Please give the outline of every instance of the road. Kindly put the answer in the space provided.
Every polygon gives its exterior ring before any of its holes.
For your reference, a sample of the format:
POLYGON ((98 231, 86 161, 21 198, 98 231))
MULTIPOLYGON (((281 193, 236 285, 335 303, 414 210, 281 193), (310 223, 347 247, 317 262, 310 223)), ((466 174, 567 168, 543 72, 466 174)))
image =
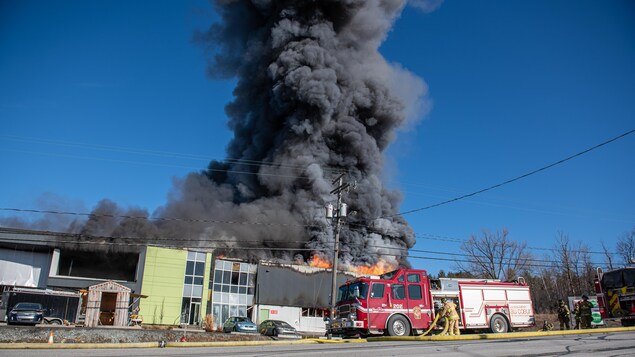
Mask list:
POLYGON ((113 349, 44 350, 0 350, 0 356, 40 357, 77 356, 104 357, 109 356, 134 356, 138 357, 179 356, 260 356, 285 356, 292 357, 329 356, 365 357, 374 356, 421 356, 430 354, 452 356, 490 357, 497 356, 547 356, 564 355, 587 356, 635 356, 635 332, 627 332, 553 336, 515 339, 511 340, 437 341, 379 342, 324 344, 290 344, 255 346, 211 347, 132 349, 127 348, 113 349))

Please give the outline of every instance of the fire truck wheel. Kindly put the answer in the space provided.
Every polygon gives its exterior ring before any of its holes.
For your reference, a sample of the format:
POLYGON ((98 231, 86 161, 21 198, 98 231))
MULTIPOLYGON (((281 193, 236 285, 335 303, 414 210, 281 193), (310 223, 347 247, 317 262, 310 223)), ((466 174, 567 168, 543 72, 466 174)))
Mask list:
POLYGON ((507 321, 503 316, 499 314, 494 314, 490 320, 490 331, 493 333, 503 333, 508 332, 509 327, 507 321))
POLYGON ((410 326, 408 321, 404 317, 399 315, 394 315, 396 316, 391 317, 388 323, 388 334, 391 336, 406 336, 410 335, 410 326))

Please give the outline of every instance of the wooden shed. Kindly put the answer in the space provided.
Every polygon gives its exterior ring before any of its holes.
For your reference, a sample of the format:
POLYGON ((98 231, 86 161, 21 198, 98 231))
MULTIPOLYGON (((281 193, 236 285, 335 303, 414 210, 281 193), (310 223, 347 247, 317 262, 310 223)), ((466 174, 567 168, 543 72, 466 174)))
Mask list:
POLYGON ((129 305, 131 289, 113 281, 107 281, 89 287, 86 304, 85 327, 95 327, 100 325, 115 326, 127 326, 129 314, 129 305))

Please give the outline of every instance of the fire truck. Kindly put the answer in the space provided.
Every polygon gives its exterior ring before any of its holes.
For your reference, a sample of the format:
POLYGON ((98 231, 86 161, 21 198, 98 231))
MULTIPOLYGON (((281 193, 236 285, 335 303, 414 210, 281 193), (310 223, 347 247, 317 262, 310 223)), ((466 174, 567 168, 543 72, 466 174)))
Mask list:
POLYGON ((635 326, 635 267, 626 267, 605 272, 603 272, 601 268, 597 268, 597 275, 594 282, 600 313, 603 319, 613 319, 621 321, 622 326, 635 326))
POLYGON ((533 326, 535 323, 533 307, 529 288, 522 278, 513 282, 502 282, 498 280, 466 279, 454 279, 448 278, 430 279, 425 270, 400 269, 375 277, 361 277, 348 281, 339 287, 334 317, 327 320, 327 334, 345 336, 365 336, 379 334, 394 336, 418 335, 432 328, 443 298, 455 301, 460 317, 459 327, 463 329, 488 330, 494 333, 504 333, 516 328, 533 326))

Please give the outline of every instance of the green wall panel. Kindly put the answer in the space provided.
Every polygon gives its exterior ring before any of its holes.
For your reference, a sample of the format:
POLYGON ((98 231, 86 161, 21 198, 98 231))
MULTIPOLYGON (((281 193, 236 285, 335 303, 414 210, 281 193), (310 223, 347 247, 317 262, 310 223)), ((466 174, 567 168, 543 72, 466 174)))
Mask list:
POLYGON ((147 324, 170 325, 178 325, 180 320, 184 277, 185 273, 187 254, 187 250, 172 249, 147 246, 142 285, 141 294, 149 297, 140 300, 140 313, 143 317, 143 322, 147 324))

